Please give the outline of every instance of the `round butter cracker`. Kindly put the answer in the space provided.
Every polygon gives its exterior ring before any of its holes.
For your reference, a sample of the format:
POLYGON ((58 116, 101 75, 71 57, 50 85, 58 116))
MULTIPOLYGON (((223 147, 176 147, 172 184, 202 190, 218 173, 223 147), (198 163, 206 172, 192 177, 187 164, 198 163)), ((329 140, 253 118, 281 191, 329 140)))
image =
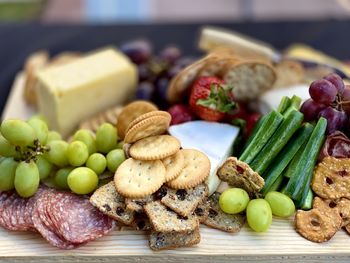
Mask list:
POLYGON ((179 175, 181 171, 184 167, 185 163, 184 155, 182 151, 183 150, 181 150, 176 153, 175 154, 163 159, 162 161, 166 169, 166 173, 165 180, 166 182, 170 181, 174 179, 179 175))
POLYGON ((165 158, 174 154, 180 149, 180 144, 179 140, 172 136, 168 135, 155 135, 157 136, 152 136, 139 140, 131 146, 129 152, 131 157, 138 160, 159 160, 165 158))
POLYGON ((168 130, 170 123, 171 119, 170 115, 168 116, 164 116, 158 115, 160 116, 153 116, 143 120, 139 122, 134 125, 129 129, 128 130, 124 140, 125 143, 133 143, 144 138, 151 136, 164 134, 168 130))
POLYGON ((163 164, 160 160, 152 161, 145 161, 137 160, 129 158, 120 165, 117 170, 114 177, 114 182, 118 193, 119 193, 125 197, 132 198, 142 198, 154 193, 161 187, 165 180, 166 169, 163 164))
POLYGON ((140 100, 127 104, 123 109, 119 115, 117 120, 116 125, 118 131, 118 135, 120 138, 124 138, 128 127, 132 121, 136 119, 140 116, 144 114, 152 111, 156 111, 158 109, 157 106, 152 103, 146 101, 140 100))
POLYGON ((185 165, 178 176, 174 179, 166 183, 170 188, 179 189, 188 189, 196 186, 201 183, 205 181, 209 175, 211 166, 210 161, 207 156, 203 153, 197 150, 191 149, 183 149, 182 152, 184 156, 185 165))

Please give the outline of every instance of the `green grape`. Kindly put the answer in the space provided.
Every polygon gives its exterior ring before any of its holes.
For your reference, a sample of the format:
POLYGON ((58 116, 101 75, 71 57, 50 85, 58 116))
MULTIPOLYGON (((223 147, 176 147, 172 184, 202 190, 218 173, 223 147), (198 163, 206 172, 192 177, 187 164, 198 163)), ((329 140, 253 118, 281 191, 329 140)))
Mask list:
POLYGON ((86 144, 87 148, 88 146, 89 155, 90 155, 96 152, 96 143, 94 135, 88 130, 82 129, 80 129, 75 133, 73 137, 73 141, 81 141, 86 144))
POLYGON ((47 160, 42 156, 38 156, 36 162, 36 164, 38 168, 39 172, 40 180, 42 180, 48 177, 50 174, 53 168, 53 165, 47 160))
POLYGON ((45 123, 46 125, 47 126, 48 126, 48 122, 47 118, 43 115, 39 114, 36 114, 32 116, 28 121, 31 121, 33 119, 38 119, 45 123))
POLYGON ((48 133, 48 127, 46 123, 40 119, 38 118, 32 118, 26 122, 35 130, 36 138, 37 138, 41 144, 41 145, 45 145, 47 143, 48 133))
POLYGON ((123 149, 124 143, 124 141, 121 141, 117 143, 117 148, 122 149, 123 149))
POLYGON ((96 144, 98 152, 105 153, 105 154, 112 150, 116 148, 117 144, 118 137, 117 134, 117 129, 112 125, 108 123, 104 123, 97 129, 96 136, 96 144))
POLYGON ((62 140, 62 137, 58 132, 54 131, 50 131, 48 132, 47 143, 48 143, 52 141, 58 140, 62 140))
POLYGON ((270 191, 265 197, 265 199, 269 204, 271 208, 272 212, 273 215, 281 217, 289 217, 294 214, 295 210, 295 206, 291 198, 286 195, 276 191, 270 191))
POLYGON ((107 163, 105 156, 99 153, 93 153, 88 159, 86 163, 86 166, 91 169, 98 175, 102 173, 106 169, 107 163))
POLYGON ((90 193, 95 190, 98 185, 98 177, 95 172, 91 169, 86 167, 80 167, 73 170, 72 170, 67 179, 69 188, 75 193, 78 194, 86 194, 90 193))
POLYGON ((0 166, 0 191, 8 191, 13 189, 14 187, 15 173, 18 163, 12 158, 5 158, 5 159, 1 161, 0 166))
POLYGON ((35 139, 36 139, 36 135, 34 130, 29 124, 25 122, 20 120, 9 119, 4 121, 3 121, 1 125, 1 133, 10 143, 14 145, 25 146, 32 145, 35 139))
POLYGON ((266 200, 262 199, 254 199, 249 202, 246 211, 247 220, 248 224, 254 231, 259 232, 263 232, 267 231, 270 226, 272 222, 272 212, 269 204, 266 200))
POLYGON ((248 204, 250 199, 248 194, 244 189, 238 188, 232 188, 224 191, 220 196, 219 203, 220 207, 225 213, 230 214, 236 214, 241 212, 245 210, 248 204))
POLYGON ((67 180, 68 176, 70 173, 74 168, 70 167, 64 167, 66 168, 62 168, 57 171, 54 177, 54 182, 56 186, 60 189, 65 190, 69 189, 69 188, 67 180))
POLYGON ((107 158, 107 165, 108 169, 112 172, 115 172, 119 166, 124 160, 125 162, 125 155, 123 150, 121 149, 117 149, 110 151, 107 155, 106 160, 107 158))
POLYGON ((28 162, 23 162, 19 163, 16 169, 14 182, 15 188, 17 192, 20 196, 25 198, 31 196, 35 194, 38 188, 40 180, 39 171, 36 165, 33 161, 28 162))
POLYGON ((69 145, 66 153, 68 160, 69 164, 73 166, 80 166, 84 164, 87 160, 89 156, 88 148, 87 147, 83 142, 79 141, 75 141, 70 144, 69 145))
POLYGON ((53 141, 50 141, 47 145, 48 148, 49 146, 49 151, 43 155, 50 162, 60 167, 63 167, 68 165, 68 161, 66 153, 69 145, 68 143, 62 140, 57 140, 53 141))
POLYGON ((1 135, 0 136, 0 155, 6 157, 13 157, 17 155, 16 148, 15 146, 11 144, 1 135))

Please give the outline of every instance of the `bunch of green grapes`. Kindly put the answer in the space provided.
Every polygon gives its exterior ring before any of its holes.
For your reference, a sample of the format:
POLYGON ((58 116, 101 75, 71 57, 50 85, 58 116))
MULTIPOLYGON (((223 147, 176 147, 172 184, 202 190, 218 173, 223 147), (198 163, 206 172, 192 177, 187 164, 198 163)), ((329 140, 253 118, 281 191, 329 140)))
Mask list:
POLYGON ((53 186, 62 189, 70 190, 78 194, 88 194, 96 189, 104 175, 110 178, 121 163, 126 159, 122 147, 122 142, 118 142, 117 130, 112 124, 105 123, 100 126, 95 134, 88 130, 82 129, 75 132, 70 143, 60 140, 49 142, 47 146, 51 149, 45 155, 48 161, 52 163, 58 168, 52 177, 53 186))
POLYGON ((39 117, 36 116, 26 121, 12 119, 6 120, 1 124, 0 131, 0 154, 1 158, 0 167, 0 191, 6 191, 15 189, 20 196, 25 197, 31 196, 36 192, 40 182, 40 180, 46 178, 51 171, 52 165, 44 158, 41 155, 47 151, 47 147, 45 146, 50 138, 50 134, 46 122, 39 117))
POLYGON ((38 117, 34 117, 26 122, 21 120, 6 120, 1 124, 0 147, 0 169, 2 172, 0 175, 0 191, 6 191, 15 189, 20 196, 25 197, 30 197, 37 191, 40 181, 47 183, 56 188, 70 190, 78 194, 88 194, 95 190, 99 183, 99 178, 108 171, 111 174, 115 172, 118 167, 125 159, 124 151, 121 149, 122 142, 118 142, 117 130, 113 125, 105 123, 100 126, 95 135, 91 131, 85 130, 78 130, 74 135, 70 143, 63 140, 60 134, 54 131, 49 131, 48 126, 44 120, 38 117))

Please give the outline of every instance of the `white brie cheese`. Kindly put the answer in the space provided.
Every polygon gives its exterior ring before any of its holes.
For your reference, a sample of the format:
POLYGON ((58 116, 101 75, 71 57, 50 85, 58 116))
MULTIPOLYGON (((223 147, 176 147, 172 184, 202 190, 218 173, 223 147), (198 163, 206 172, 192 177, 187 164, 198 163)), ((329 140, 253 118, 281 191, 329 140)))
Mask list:
POLYGON ((309 86, 305 84, 298 84, 300 85, 296 85, 284 88, 278 88, 270 90, 263 94, 259 102, 259 107, 260 111, 264 114, 268 113, 273 109, 277 109, 280 102, 283 96, 286 96, 291 97, 294 95, 298 96, 304 101, 310 98, 309 91, 308 93, 309 86))
POLYGON ((216 174, 217 170, 222 163, 231 155, 234 142, 239 133, 239 128, 228 124, 203 121, 193 121, 177 125, 174 125, 169 128, 169 133, 173 136, 179 139, 183 148, 191 149, 192 148, 201 151, 207 155, 211 163, 211 168, 210 175, 207 182, 210 194, 214 193, 221 181, 216 174))

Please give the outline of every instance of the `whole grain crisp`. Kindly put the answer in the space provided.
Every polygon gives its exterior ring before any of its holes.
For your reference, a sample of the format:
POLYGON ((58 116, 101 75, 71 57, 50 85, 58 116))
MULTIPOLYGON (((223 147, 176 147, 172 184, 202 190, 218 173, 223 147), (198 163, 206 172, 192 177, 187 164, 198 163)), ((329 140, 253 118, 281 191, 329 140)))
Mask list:
POLYGON ((189 232, 195 230, 199 225, 198 219, 192 215, 185 217, 180 216, 166 207, 158 201, 154 201, 149 203, 144 206, 145 211, 148 216, 155 231, 160 232, 166 233, 173 232, 189 232))

